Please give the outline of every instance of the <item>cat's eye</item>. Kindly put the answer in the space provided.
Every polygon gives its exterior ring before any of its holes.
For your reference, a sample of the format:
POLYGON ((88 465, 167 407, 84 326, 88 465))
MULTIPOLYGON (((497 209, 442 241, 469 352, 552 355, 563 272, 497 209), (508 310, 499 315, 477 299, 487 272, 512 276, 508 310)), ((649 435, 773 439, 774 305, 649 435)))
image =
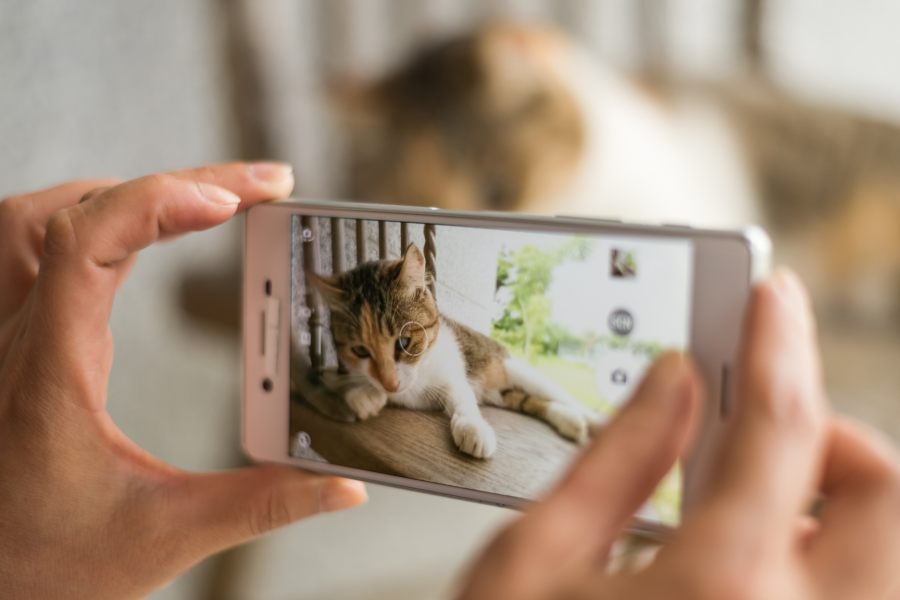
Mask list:
POLYGON ((396 345, 398 351, 408 351, 411 343, 411 338, 408 337, 398 338, 396 345))
POLYGON ((371 356, 369 352, 366 347, 359 345, 351 348, 351 352, 359 358, 368 358, 371 356))

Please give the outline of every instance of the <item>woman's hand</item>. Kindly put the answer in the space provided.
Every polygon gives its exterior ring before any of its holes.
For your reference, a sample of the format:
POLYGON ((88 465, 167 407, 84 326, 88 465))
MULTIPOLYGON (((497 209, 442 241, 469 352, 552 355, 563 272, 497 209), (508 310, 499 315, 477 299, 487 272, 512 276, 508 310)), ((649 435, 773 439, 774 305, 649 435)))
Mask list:
POLYGON ((187 473, 166 464, 140 449, 117 429, 104 408, 114 343, 108 324, 115 292, 126 278, 140 250, 163 238, 213 227, 260 201, 287 196, 294 186, 290 166, 271 163, 238 163, 141 178, 127 183, 105 180, 75 182, 0 202, 0 574, 0 597, 22 599, 70 598, 117 599, 142 597, 209 555, 306 516, 354 506, 367 498, 361 483, 270 466, 206 474, 187 473))
POLYGON ((894 599, 900 579, 900 476, 896 451, 878 435, 829 415, 822 386, 814 325, 805 291, 794 275, 782 272, 755 289, 746 319, 736 384, 737 402, 733 421, 713 465, 712 475, 682 525, 648 568, 636 573, 609 574, 604 567, 610 546, 685 448, 698 411, 699 380, 690 363, 675 354, 665 357, 653 368, 631 401, 591 446, 557 489, 499 536, 476 563, 461 598, 465 600, 634 599, 721 600, 894 599), (804 515, 819 493, 826 499, 817 519, 804 515))

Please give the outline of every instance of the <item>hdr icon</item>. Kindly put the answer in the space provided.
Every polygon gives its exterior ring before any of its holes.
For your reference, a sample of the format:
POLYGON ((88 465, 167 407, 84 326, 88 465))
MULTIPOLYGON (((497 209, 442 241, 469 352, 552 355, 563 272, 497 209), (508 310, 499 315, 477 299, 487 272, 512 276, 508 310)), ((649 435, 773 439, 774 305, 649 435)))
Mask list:
POLYGON ((624 309, 617 309, 612 312, 608 318, 608 325, 611 331, 616 335, 625 336, 632 332, 634 325, 634 320, 630 312, 624 309))

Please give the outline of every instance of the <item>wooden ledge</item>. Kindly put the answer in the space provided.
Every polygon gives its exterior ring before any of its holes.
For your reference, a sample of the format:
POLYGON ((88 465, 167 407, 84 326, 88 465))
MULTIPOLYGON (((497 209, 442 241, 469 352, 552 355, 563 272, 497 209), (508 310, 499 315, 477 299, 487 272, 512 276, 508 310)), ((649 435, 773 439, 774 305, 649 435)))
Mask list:
POLYGON ((335 421, 323 416, 304 402, 293 400, 291 404, 291 436, 303 430, 311 437, 311 448, 330 463, 393 475, 525 498, 536 498, 552 484, 580 449, 576 444, 561 437, 545 423, 525 415, 493 407, 481 407, 482 414, 495 430, 498 440, 498 449, 492 458, 482 460, 473 458, 459 451, 452 440, 449 417, 441 412, 416 411, 387 407, 376 417, 365 421, 346 423, 335 421))

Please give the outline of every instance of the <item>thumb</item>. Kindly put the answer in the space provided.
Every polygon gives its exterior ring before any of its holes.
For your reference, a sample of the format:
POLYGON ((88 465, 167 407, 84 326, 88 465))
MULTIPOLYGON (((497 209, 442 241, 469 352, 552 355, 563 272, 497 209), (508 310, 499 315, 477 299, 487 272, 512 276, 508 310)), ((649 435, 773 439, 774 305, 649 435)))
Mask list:
POLYGON ((176 485, 173 501, 180 513, 175 521, 185 536, 184 540, 190 548, 211 554, 242 543, 260 535, 316 514, 347 509, 365 502, 368 497, 363 482, 307 472, 284 466, 267 465, 228 471, 187 475, 185 480, 176 485))

